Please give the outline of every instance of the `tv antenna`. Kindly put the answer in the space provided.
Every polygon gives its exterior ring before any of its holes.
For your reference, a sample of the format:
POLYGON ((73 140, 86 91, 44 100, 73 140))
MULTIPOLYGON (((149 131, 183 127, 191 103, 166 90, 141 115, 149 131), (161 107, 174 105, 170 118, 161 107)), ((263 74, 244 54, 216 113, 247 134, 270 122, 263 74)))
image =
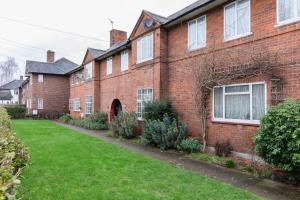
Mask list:
POLYGON ((108 19, 110 22, 113 30, 114 26, 114 21, 109 18, 108 19))

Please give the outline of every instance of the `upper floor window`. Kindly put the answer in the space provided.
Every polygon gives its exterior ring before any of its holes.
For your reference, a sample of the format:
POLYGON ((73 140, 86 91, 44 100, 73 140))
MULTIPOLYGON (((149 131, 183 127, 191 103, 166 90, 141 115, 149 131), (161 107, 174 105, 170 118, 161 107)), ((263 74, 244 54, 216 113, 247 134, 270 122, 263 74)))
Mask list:
POLYGON ((145 106, 147 102, 149 102, 153 100, 153 89, 138 89, 137 100, 137 115, 139 119, 143 119, 145 106))
POLYGON ((298 20, 300 20, 300 0, 277 0, 277 23, 280 24, 292 22, 298 20))
POLYGON ((214 120, 222 121, 237 122, 242 122, 259 124, 259 122, 262 116, 265 115, 266 109, 266 91, 264 83, 251 83, 249 84, 244 84, 223 86, 214 88, 213 99, 213 116, 214 120))
POLYGON ((149 60, 153 59, 153 33, 152 33, 138 39, 137 42, 137 63, 140 63, 149 60))
POLYGON ((38 98, 38 109, 43 109, 43 99, 42 98, 38 98))
POLYGON ((233 2, 228 5, 224 7, 224 38, 225 40, 229 40, 237 38, 251 34, 250 33, 251 26, 250 7, 250 0, 238 0, 234 2, 233 2))
POLYGON ((85 66, 85 78, 88 79, 92 79, 93 70, 93 66, 91 61, 90 63, 85 66))
POLYGON ((112 61, 113 63, 113 58, 111 57, 107 59, 106 73, 107 75, 111 75, 112 74, 112 70, 113 66, 111 65, 113 65, 112 61))
POLYGON ((39 74, 38 77, 38 81, 39 83, 43 83, 43 74, 39 74))
POLYGON ((126 50, 122 52, 121 53, 121 71, 125 71, 128 70, 128 66, 129 64, 128 59, 129 55, 128 57, 128 51, 126 50))
POLYGON ((204 47, 206 46, 206 16, 203 16, 199 18, 188 23, 188 46, 189 50, 192 50, 204 47))

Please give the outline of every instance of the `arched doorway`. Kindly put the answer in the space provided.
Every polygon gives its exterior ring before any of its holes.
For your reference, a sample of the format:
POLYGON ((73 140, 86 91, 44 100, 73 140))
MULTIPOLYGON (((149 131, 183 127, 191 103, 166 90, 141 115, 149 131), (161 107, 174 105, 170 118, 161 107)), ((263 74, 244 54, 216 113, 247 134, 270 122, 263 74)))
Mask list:
POLYGON ((110 116, 110 120, 112 121, 115 116, 117 116, 121 111, 122 113, 122 105, 120 101, 118 100, 120 99, 115 99, 112 103, 111 107, 110 116))

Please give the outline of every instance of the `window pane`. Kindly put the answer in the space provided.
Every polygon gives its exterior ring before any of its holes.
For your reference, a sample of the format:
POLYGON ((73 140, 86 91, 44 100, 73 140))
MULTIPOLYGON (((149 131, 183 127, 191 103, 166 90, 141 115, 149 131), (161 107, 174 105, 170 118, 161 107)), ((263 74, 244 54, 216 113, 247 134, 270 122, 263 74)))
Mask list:
POLYGON ((249 92, 249 85, 242 85, 238 86, 229 86, 225 87, 225 93, 234 93, 245 92, 249 92))
POLYGON ((298 2, 297 7, 297 16, 300 17, 300 0, 298 0, 297 4, 298 2))
POLYGON ((294 0, 278 0, 278 6, 279 18, 279 22, 286 21, 284 20, 292 19, 294 16, 294 6, 297 6, 295 5, 294 4, 294 0))
POLYGON ((249 0, 243 0, 238 2, 237 11, 237 35, 241 35, 246 34, 250 32, 250 4, 249 0))
POLYGON ((197 35, 196 28, 197 30, 196 21, 192 21, 194 22, 189 23, 189 39, 188 37, 189 41, 189 49, 195 49, 197 44, 197 35))
POLYGON ((264 84, 257 84, 252 86, 252 104, 253 120, 260 120, 263 115, 264 117, 265 111, 265 88, 264 84))
POLYGON ((233 4, 231 5, 226 7, 225 10, 225 38, 227 39, 231 37, 235 36, 235 23, 236 15, 235 8, 235 4, 233 4))
POLYGON ((217 118, 223 118, 223 88, 215 88, 214 91, 214 117, 217 118))
POLYGON ((198 23, 197 26, 198 30, 197 32, 198 36, 197 47, 204 47, 206 43, 206 29, 205 31, 206 26, 206 24, 205 26, 206 21, 205 17, 200 18, 197 22, 198 23))
POLYGON ((246 94, 244 95, 226 95, 225 98, 225 118, 228 119, 233 119, 250 120, 250 95, 246 94))

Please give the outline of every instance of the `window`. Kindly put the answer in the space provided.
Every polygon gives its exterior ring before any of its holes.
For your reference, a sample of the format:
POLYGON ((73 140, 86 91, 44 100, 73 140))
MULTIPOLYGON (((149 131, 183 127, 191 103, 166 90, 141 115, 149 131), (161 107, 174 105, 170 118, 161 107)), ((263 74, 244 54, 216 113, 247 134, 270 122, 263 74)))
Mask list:
POLYGON ((80 100, 81 99, 78 98, 74 99, 73 104, 74 102, 74 111, 79 112, 81 108, 80 105, 80 100))
POLYGON ((153 100, 153 89, 139 89, 137 95, 137 114, 139 119, 142 119, 143 118, 145 105, 146 103, 153 100))
POLYGON ((28 101, 29 105, 29 109, 33 108, 32 107, 32 99, 29 99, 29 103, 28 101))
POLYGON ((203 16, 199 18, 188 23, 188 46, 189 50, 192 50, 204 47, 206 46, 206 16, 203 16))
POLYGON ((217 121, 242 122, 259 124, 261 117, 265 114, 266 110, 266 92, 264 83, 250 83, 252 84, 231 85, 227 86, 215 87, 213 94, 213 119, 217 121))
POLYGON ((70 99, 69 102, 69 110, 72 111, 73 111, 74 105, 74 103, 72 99, 70 99))
POLYGON ((113 61, 112 57, 111 57, 107 59, 107 66, 106 71, 107 75, 111 75, 112 73, 112 61, 113 61))
POLYGON ((92 96, 86 96, 86 114, 92 114, 92 96))
POLYGON ((277 22, 278 24, 282 24, 292 22, 298 20, 300 20, 300 0, 277 0, 277 22))
POLYGON ((92 79, 93 69, 93 65, 91 61, 90 63, 85 66, 85 78, 88 79, 92 79))
POLYGON ((224 38, 225 40, 229 40, 244 36, 250 34, 251 25, 250 8, 250 0, 238 0, 224 7, 224 38))
POLYGON ((121 71, 125 71, 128 70, 128 51, 127 50, 122 52, 121 53, 121 71))
POLYGON ((153 58, 153 35, 152 33, 147 35, 143 37, 142 37, 137 40, 137 63, 140 63, 145 61, 150 60, 153 58))
POLYGON ((43 109, 43 99, 42 98, 38 98, 38 109, 43 109))
POLYGON ((38 77, 38 81, 39 83, 43 83, 43 74, 39 74, 38 77))

